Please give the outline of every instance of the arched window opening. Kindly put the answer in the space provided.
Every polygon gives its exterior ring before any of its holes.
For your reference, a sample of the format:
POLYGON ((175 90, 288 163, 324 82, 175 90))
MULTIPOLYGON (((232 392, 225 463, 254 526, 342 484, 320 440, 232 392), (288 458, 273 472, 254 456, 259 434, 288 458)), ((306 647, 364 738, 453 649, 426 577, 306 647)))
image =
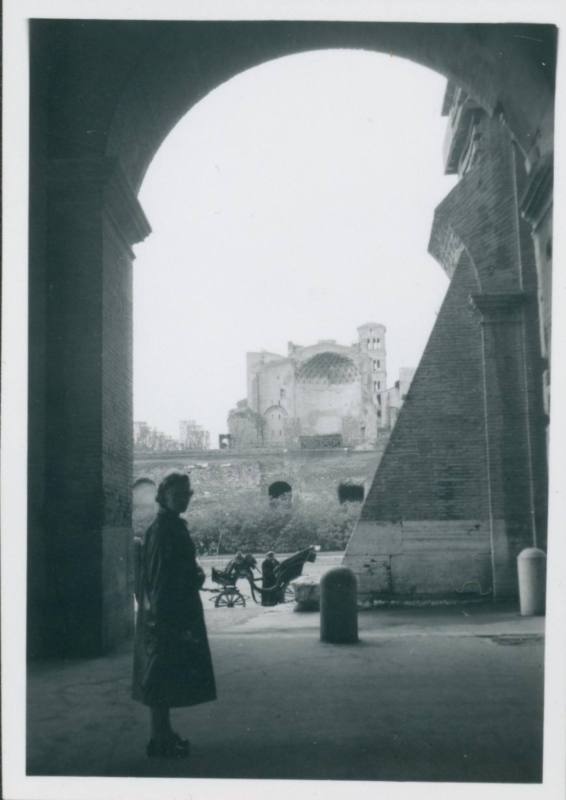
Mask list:
POLYGON ((133 487, 133 500, 134 506, 142 504, 143 505, 149 504, 154 502, 157 488, 154 481, 148 478, 140 478, 135 481, 133 487))
POLYGON ((134 490, 138 489, 145 486, 147 487, 151 487, 155 488, 156 485, 152 479, 143 477, 145 478, 140 478, 135 481, 133 485, 134 490))
POLYGON ((338 488, 338 498, 341 505, 347 502, 363 502, 365 493, 364 486, 359 484, 341 483, 338 488))
POLYGON ((268 491, 270 502, 275 505, 279 505, 290 506, 292 502, 292 488, 286 481, 276 481, 269 486, 268 491))
POLYGON ((132 524, 135 536, 141 537, 151 522, 155 514, 156 508, 156 502, 155 500, 157 488, 154 481, 146 477, 138 478, 134 483, 132 493, 132 524))

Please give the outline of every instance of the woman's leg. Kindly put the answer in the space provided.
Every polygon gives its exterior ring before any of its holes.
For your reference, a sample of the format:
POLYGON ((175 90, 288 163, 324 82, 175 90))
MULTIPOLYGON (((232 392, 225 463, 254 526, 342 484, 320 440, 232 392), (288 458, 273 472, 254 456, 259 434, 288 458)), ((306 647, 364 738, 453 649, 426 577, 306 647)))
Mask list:
POLYGON ((155 742, 162 743, 170 739, 173 734, 170 721, 170 711, 169 707, 163 706, 150 707, 151 725, 151 737, 155 742))
POLYGON ((151 729, 151 738, 146 751, 148 756, 188 757, 190 749, 190 744, 188 740, 182 738, 172 730, 170 719, 170 710, 168 706, 150 707, 151 729))

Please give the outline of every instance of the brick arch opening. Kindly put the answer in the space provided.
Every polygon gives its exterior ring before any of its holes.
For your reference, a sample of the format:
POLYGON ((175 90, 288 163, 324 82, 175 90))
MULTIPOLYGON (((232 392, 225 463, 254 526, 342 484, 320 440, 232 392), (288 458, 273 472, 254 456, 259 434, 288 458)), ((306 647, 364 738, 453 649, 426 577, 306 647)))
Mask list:
MULTIPOLYGON (((151 231, 136 195, 152 157, 176 122, 209 91, 239 72, 278 57, 316 49, 351 48, 396 54, 439 72, 467 92, 516 142, 516 168, 524 171, 525 216, 536 228, 549 205, 544 202, 552 183, 553 95, 556 29, 549 25, 528 26, 325 22, 145 22, 44 20, 31 23, 30 291, 29 424, 28 651, 31 655, 56 651, 63 642, 68 653, 101 653, 132 632, 131 603, 118 565, 128 562, 131 537, 132 440, 131 287, 132 247, 151 231)), ((517 291, 509 292, 508 255, 493 245, 485 253, 471 252, 482 277, 482 291, 498 295, 497 299, 476 298, 479 312, 516 321, 522 313, 517 291)), ((461 187, 444 207, 445 214, 458 216, 467 236, 489 243, 489 227, 498 224, 499 207, 475 228, 461 187)), ((484 353, 490 374, 497 375, 499 348, 516 347, 511 333, 484 353)), ((519 226, 517 214, 502 223, 519 226)), ((497 464, 510 462, 507 450, 497 464)), ((505 442, 514 439, 509 427, 505 442)))
POLYGON ((268 495, 270 500, 280 503, 290 505, 292 501, 292 487, 287 481, 278 480, 270 484, 268 488, 268 495))
POLYGON ((363 502, 365 495, 365 488, 363 484, 349 483, 340 483, 337 490, 338 499, 340 504, 343 504, 347 502, 355 502, 359 503, 363 502))
POLYGON ((156 484, 151 478, 141 477, 134 482, 132 489, 132 495, 133 509, 134 515, 136 506, 154 505, 157 488, 156 484))
POLYGON ((132 527, 134 535, 142 538, 157 510, 156 496, 157 486, 153 480, 147 477, 140 477, 134 483, 132 489, 132 527))
POLYGON ((151 488, 151 487, 156 488, 156 484, 152 479, 144 477, 136 479, 133 485, 133 489, 146 487, 151 488))

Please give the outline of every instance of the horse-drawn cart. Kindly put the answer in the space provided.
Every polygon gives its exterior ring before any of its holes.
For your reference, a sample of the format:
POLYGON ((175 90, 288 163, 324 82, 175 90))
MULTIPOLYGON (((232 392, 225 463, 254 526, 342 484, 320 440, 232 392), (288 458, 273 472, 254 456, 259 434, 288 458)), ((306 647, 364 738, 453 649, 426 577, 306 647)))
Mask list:
POLYGON ((290 583, 301 575, 305 563, 314 561, 316 557, 316 551, 313 545, 296 553, 280 562, 275 568, 275 584, 268 586, 264 586, 257 567, 257 561, 252 554, 243 555, 239 552, 223 571, 212 567, 212 581, 219 584, 219 588, 214 590, 215 596, 213 600, 216 607, 233 607, 237 605, 245 606, 245 599, 237 587, 238 580, 243 579, 249 583, 252 597, 256 603, 260 601, 263 594, 275 599, 276 604, 286 602, 295 598, 290 583))

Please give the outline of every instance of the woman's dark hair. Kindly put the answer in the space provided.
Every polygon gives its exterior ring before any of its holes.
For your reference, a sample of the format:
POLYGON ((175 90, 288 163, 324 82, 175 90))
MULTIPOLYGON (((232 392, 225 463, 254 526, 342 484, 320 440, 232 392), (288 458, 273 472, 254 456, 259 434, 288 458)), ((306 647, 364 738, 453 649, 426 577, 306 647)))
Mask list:
POLYGON ((156 502, 163 507, 165 506, 165 494, 168 489, 177 484, 186 484, 190 492, 191 487, 189 475, 185 473, 176 471, 169 473, 163 478, 158 487, 156 497, 156 502))

